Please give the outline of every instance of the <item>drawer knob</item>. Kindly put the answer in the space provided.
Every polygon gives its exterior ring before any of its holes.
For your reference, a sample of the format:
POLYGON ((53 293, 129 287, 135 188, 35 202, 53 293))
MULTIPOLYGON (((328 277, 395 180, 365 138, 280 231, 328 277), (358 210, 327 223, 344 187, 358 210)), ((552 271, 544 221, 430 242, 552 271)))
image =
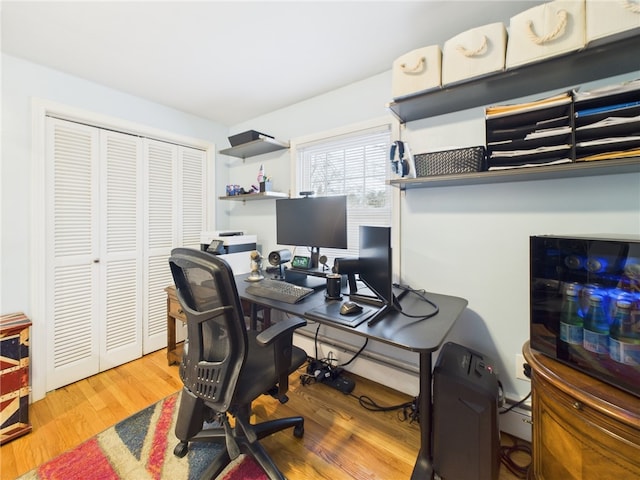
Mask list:
POLYGON ((577 401, 572 404, 573 408, 577 410, 582 410, 583 406, 582 402, 577 401))
POLYGON ((184 312, 180 307, 178 310, 178 314, 182 314, 180 315, 184 314, 184 312))

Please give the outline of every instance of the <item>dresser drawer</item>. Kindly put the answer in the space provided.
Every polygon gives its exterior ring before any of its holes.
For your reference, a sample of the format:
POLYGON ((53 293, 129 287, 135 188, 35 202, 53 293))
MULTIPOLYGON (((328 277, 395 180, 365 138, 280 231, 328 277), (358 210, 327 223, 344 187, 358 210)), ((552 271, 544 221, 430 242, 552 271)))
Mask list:
POLYGON ((173 317, 178 319, 186 323, 186 316, 176 296, 174 287, 169 287, 166 289, 168 296, 168 314, 173 317))
POLYGON ((532 366, 533 408, 532 414, 533 426, 533 462, 534 478, 538 480, 570 480, 635 479, 640 478, 640 427, 637 421, 637 400, 622 392, 538 354, 533 355, 525 349, 525 357, 532 366))

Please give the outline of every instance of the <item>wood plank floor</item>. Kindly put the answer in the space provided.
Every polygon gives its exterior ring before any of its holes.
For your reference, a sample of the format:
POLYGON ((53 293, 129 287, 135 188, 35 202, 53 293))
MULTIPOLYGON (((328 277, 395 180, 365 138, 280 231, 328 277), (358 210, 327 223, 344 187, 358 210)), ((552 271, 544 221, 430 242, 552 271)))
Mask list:
MULTIPOLYGON (((265 395, 254 403, 254 414, 258 421, 274 416, 304 415, 305 419, 305 437, 297 440, 288 430, 263 439, 263 443, 285 475, 292 480, 333 480, 410 478, 419 446, 419 426, 400 419, 399 411, 372 412, 362 407, 355 396, 345 395, 322 384, 302 385, 297 374, 290 381, 289 402, 282 404, 265 395)), ((0 447, 0 480, 13 479, 86 440, 132 414, 179 390, 181 386, 177 366, 167 366, 165 349, 140 359, 49 393, 45 398, 30 405, 30 418, 33 428, 32 432, 0 447)), ((352 377, 357 381, 353 395, 366 396, 383 406, 399 405, 411 399, 406 395, 359 377, 352 377)), ((518 478, 502 465, 499 480, 513 480, 518 478)), ((515 459, 521 464, 529 463, 528 455, 520 454, 515 459)), ((515 440, 503 433, 502 444, 511 445, 515 440)))

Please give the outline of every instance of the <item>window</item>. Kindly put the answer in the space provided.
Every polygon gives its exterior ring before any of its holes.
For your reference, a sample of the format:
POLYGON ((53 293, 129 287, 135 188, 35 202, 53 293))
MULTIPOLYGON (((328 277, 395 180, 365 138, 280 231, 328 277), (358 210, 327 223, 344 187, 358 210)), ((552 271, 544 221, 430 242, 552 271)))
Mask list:
POLYGON ((390 188, 387 184, 390 172, 388 159, 391 133, 389 125, 331 137, 310 143, 299 144, 297 148, 298 176, 298 191, 312 191, 317 196, 347 195, 348 223, 348 250, 323 249, 322 253, 330 258, 346 256, 358 256, 359 225, 390 226, 392 214, 392 197, 390 188))

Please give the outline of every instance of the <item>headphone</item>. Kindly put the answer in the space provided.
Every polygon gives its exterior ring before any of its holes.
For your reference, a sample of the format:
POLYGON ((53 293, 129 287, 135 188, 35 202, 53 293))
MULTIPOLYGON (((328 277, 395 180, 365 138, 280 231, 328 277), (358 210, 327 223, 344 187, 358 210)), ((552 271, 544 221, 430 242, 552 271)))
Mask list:
POLYGON ((402 177, 403 177, 409 174, 410 168, 409 162, 405 159, 405 146, 404 142, 400 141, 396 141, 391 145, 390 152, 391 168, 394 173, 402 177), (398 155, 396 160, 396 150, 398 155))

